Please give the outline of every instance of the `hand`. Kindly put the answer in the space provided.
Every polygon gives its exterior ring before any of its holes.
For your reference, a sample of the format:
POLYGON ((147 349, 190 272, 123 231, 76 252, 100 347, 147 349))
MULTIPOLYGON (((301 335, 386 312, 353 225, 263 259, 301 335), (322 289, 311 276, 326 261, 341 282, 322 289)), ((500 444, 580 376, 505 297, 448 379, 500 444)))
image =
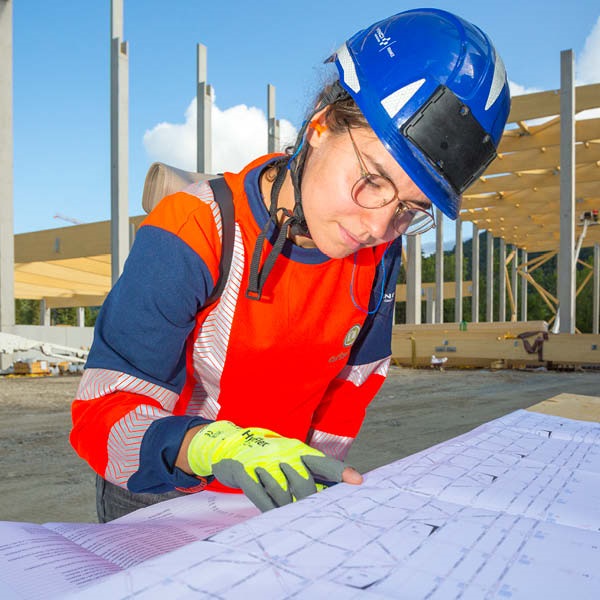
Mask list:
POLYGON ((193 472, 202 476, 213 474, 220 482, 231 487, 241 488, 251 501, 263 511, 280 506, 305 497, 317 491, 315 478, 329 482, 361 483, 362 477, 355 470, 295 439, 285 438, 274 432, 260 428, 241 428, 228 421, 217 421, 204 427, 193 436, 187 451, 187 459, 193 472))

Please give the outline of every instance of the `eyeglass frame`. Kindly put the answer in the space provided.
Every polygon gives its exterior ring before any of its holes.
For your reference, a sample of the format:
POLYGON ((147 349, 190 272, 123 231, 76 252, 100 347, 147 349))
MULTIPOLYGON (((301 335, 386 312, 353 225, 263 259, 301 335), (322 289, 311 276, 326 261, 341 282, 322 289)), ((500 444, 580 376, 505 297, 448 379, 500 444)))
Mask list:
POLYGON ((399 231, 395 226, 394 229, 401 235, 420 235, 436 227, 435 217, 433 211, 433 205, 426 209, 416 206, 412 206, 404 201, 398 200, 398 192, 397 188, 391 179, 385 175, 381 174, 375 174, 368 171, 366 164, 358 148, 352 135, 350 125, 346 122, 346 127, 357 159, 360 167, 361 177, 352 185, 351 195, 353 202, 358 206, 365 209, 370 210, 381 208, 390 204, 395 201, 398 201, 398 206, 393 216, 392 221, 406 214, 410 211, 413 212, 413 216, 406 226, 405 231, 399 231), (374 177, 383 179, 388 182, 394 192, 393 197, 378 206, 366 206, 358 202, 356 198, 357 194, 355 190, 360 183, 374 177), (431 222, 426 228, 410 233, 406 231, 417 214, 421 213, 429 218, 431 222))

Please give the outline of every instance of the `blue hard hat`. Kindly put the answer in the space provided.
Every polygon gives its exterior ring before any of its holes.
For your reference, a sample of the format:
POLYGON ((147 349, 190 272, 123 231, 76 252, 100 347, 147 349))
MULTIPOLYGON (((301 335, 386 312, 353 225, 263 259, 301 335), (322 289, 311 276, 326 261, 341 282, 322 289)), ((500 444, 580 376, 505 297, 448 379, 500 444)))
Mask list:
POLYGON ((442 10, 425 8, 406 11, 381 21, 351 37, 330 59, 337 66, 341 84, 352 97, 378 137, 396 160, 429 199, 448 217, 456 219, 459 213, 462 193, 479 177, 494 158, 510 109, 510 95, 504 65, 488 36, 476 26, 453 14, 442 10))

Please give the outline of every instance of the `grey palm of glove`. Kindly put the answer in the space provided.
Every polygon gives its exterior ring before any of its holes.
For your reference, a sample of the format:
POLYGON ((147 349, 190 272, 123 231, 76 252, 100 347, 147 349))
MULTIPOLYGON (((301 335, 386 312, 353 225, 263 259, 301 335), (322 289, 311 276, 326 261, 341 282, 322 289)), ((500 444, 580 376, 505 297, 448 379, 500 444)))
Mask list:
POLYGON ((193 437, 188 449, 188 461, 194 473, 203 476, 213 475, 224 485, 241 489, 262 512, 307 497, 318 490, 315 478, 331 482, 341 482, 345 464, 295 439, 286 438, 266 429, 258 428, 241 428, 228 421, 216 421, 203 428, 193 437))

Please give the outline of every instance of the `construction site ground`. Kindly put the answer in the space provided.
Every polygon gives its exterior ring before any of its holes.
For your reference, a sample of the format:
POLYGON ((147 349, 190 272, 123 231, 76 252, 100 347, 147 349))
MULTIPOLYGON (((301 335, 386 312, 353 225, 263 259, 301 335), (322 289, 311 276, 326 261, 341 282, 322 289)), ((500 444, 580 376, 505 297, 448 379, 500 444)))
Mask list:
MULTIPOLYGON (((388 379, 369 409, 365 422, 348 458, 348 462, 363 472, 398 459, 465 432, 481 424, 520 408, 524 408, 561 393, 600 396, 600 371, 566 372, 539 370, 441 370, 392 367, 388 379)), ((51 377, 0 377, 0 453, 2 470, 0 480, 0 520, 35 522, 96 522, 94 479, 91 469, 77 456, 69 445, 70 405, 80 379, 77 374, 51 377)))

